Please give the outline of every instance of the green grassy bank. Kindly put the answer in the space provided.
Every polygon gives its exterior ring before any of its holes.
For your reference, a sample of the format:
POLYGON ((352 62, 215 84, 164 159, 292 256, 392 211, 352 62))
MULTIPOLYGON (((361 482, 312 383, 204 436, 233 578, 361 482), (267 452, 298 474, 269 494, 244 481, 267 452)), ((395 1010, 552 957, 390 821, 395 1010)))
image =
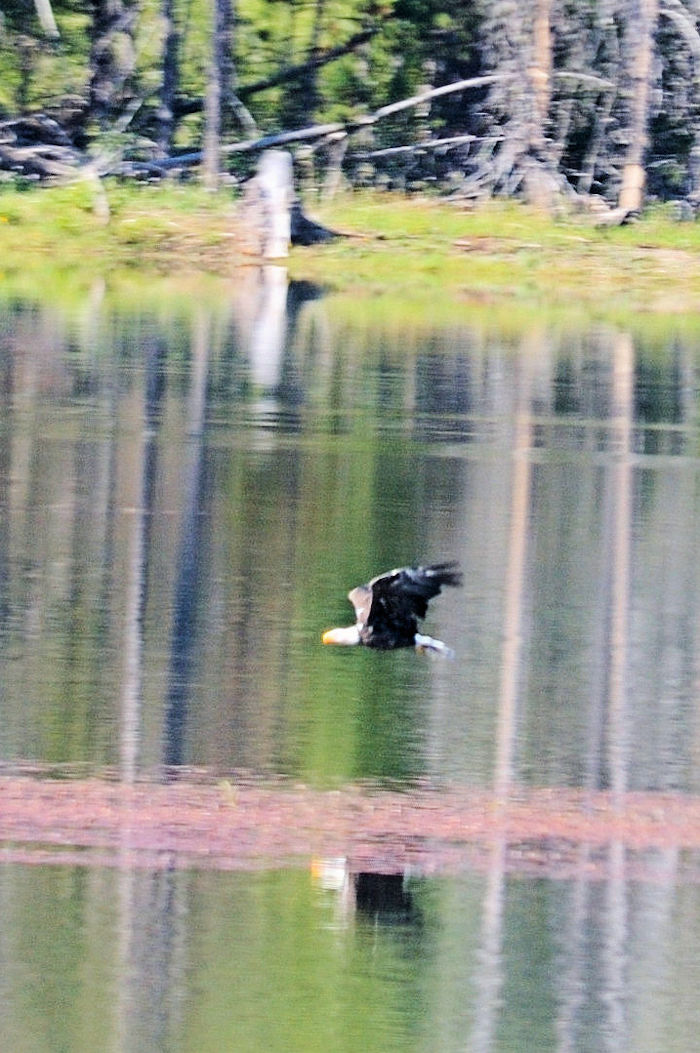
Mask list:
MULTIPOLYGON (((319 281, 332 288, 371 300, 397 298, 440 316, 466 304, 497 312, 576 312, 613 319, 643 314, 647 320, 700 314, 700 224, 677 222, 661 208, 630 227, 600 230, 584 219, 545 219, 513 203, 496 203, 471 212, 438 200, 353 193, 321 206, 307 203, 308 213, 349 236, 315 248, 294 249, 287 263, 291 277, 319 281)), ((94 191, 86 184, 58 188, 0 191, 0 295, 68 300, 82 296, 98 277, 104 280, 112 298, 141 298, 198 287, 217 295, 221 282, 235 282, 239 266, 252 263, 237 253, 235 204, 229 194, 208 194, 195 186, 106 185, 109 221, 100 220, 94 210, 94 191)))

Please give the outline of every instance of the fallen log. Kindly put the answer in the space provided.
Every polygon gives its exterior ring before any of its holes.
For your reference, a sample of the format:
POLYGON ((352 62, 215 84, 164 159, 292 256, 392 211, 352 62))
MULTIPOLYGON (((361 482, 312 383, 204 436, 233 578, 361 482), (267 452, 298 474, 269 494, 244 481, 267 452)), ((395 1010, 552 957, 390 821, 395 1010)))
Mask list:
MULTIPOLYGON (((386 117, 406 109, 417 107, 435 98, 466 90, 478 89, 504 79, 504 75, 492 74, 452 82, 381 107, 372 113, 353 118, 343 122, 332 122, 313 125, 300 129, 261 136, 255 139, 241 140, 220 147, 221 156, 259 152, 299 142, 318 140, 333 136, 346 135, 372 125, 386 117)), ((117 174, 132 176, 147 174, 163 174, 168 171, 202 163, 203 151, 197 150, 156 160, 142 161, 138 160, 124 161, 121 157, 112 163, 106 162, 100 165, 100 175, 117 174)), ((51 170, 50 160, 41 168, 41 147, 55 143, 55 136, 62 131, 54 121, 55 128, 47 128, 41 140, 36 126, 31 143, 17 142, 17 131, 10 131, 13 125, 25 126, 27 117, 14 122, 5 122, 0 130, 8 129, 12 142, 4 147, 31 145, 34 149, 32 174, 42 177, 59 176, 69 174, 51 170)), ((59 144, 73 151, 71 162, 66 156, 60 160, 78 167, 85 159, 69 143, 68 137, 63 133, 64 138, 59 144)), ((6 159, 0 153, 0 166, 11 169, 20 163, 8 155, 6 159)))
POLYGON ((65 180, 74 176, 78 169, 80 160, 75 151, 49 144, 21 147, 0 143, 0 168, 13 172, 19 175, 44 179, 57 178, 65 180))
MULTIPOLYGON (((323 138, 341 133, 348 134, 374 124, 385 117, 407 109, 416 107, 435 98, 462 91, 480 88, 501 80, 506 79, 505 75, 493 74, 469 78, 438 87, 382 107, 372 113, 353 118, 343 122, 335 122, 313 125, 300 129, 263 136, 257 139, 236 141, 222 146, 219 152, 225 156, 260 151, 293 143, 323 138)), ((132 163, 137 167, 141 165, 150 170, 167 170, 201 163, 203 151, 195 151, 169 157, 157 162, 132 163)))
POLYGON ((477 136, 466 134, 438 139, 430 139, 410 144, 367 151, 352 152, 348 157, 352 160, 366 160, 390 157, 405 154, 413 154, 425 152, 432 150, 446 150, 461 145, 484 141, 477 136))

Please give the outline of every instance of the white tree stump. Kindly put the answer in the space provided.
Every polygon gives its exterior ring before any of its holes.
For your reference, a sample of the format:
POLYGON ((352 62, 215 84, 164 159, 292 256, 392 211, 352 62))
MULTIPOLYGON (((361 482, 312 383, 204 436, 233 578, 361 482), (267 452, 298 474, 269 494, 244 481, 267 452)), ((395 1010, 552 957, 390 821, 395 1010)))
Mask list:
POLYGON ((242 251, 267 259, 280 259, 288 256, 291 239, 291 208, 294 197, 292 155, 287 151, 270 149, 264 152, 260 159, 256 175, 247 183, 241 204, 240 215, 243 228, 242 251))

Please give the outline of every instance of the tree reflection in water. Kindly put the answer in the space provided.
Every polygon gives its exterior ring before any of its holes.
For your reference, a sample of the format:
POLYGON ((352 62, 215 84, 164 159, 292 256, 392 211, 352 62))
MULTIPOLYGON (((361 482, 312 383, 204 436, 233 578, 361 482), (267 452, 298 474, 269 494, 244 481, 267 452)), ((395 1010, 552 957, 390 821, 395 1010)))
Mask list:
MULTIPOLYGON (((603 788, 628 807, 630 791, 697 793, 698 552, 697 355, 691 341, 605 328, 500 330, 465 312, 464 325, 437 330, 395 314, 375 316, 274 273, 273 289, 251 274, 255 295, 215 306, 182 303, 153 317, 111 314, 96 295, 76 321, 43 307, 4 307, 0 354, 0 660, 3 686, 0 756, 4 764, 111 774, 137 788, 141 780, 227 779, 234 808, 238 773, 293 779, 330 788, 368 780, 400 787, 477 787, 492 794, 494 826, 485 875, 465 870, 432 878, 351 860, 353 918, 402 921, 379 929, 382 953, 417 955, 422 996, 401 1008, 408 1020, 416 1004, 432 1020, 445 1048, 496 1049, 505 1035, 517 1034, 514 993, 542 1009, 536 1048, 654 1048, 685 1049, 696 991, 687 946, 697 944, 697 915, 677 844, 648 848, 641 877, 625 840, 612 836, 603 851, 577 841, 556 880, 513 869, 516 849, 497 834, 499 810, 531 787, 577 788, 594 803, 603 788), (318 644, 320 629, 345 617, 344 586, 389 565, 446 558, 460 560, 467 587, 437 608, 425 630, 457 643, 455 662, 432 662, 411 654, 330 654, 318 644)), ((119 933, 117 1016, 138 1030, 153 1009, 151 1047, 180 1032, 192 990, 187 964, 206 949, 224 975, 231 949, 258 948, 264 974, 274 974, 280 950, 271 931, 306 949, 309 985, 313 953, 330 960, 338 946, 320 933, 318 904, 297 872, 209 883, 197 871, 181 873, 166 850, 157 868, 141 866, 125 821, 118 891, 91 866, 88 887, 73 896, 93 955, 119 933), (212 909, 219 923, 203 930, 189 916, 212 909), (114 917, 100 916, 105 887, 114 917)), ((21 932, 38 915, 20 870, 4 878, 21 932)), ((347 989, 356 990, 358 961, 345 943, 347 989)), ((235 984, 219 975, 217 1006, 230 1007, 235 984)), ((395 996, 388 968, 380 986, 385 1003, 395 996)), ((46 902, 61 902, 58 876, 46 902)), ((11 952, 10 988, 21 973, 11 952)))

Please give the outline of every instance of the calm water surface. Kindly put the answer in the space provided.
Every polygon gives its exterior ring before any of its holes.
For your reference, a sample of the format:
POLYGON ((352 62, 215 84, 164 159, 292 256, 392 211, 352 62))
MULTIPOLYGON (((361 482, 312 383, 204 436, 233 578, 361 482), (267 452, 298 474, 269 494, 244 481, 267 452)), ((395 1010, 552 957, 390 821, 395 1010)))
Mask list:
MULTIPOLYGON (((463 324, 439 330, 391 315, 370 324, 343 301, 270 270, 254 294, 212 308, 188 302, 158 313, 113 315, 92 298, 77 318, 23 304, 0 307, 0 756, 3 769, 155 780, 195 766, 210 778, 283 775, 328 788, 367 779, 410 788, 417 780, 516 791, 519 785, 698 793, 700 651, 698 475, 699 346, 677 334, 645 339, 604 326, 500 334, 464 312, 463 324), (459 559, 466 584, 433 602, 424 628, 455 648, 454 661, 321 647, 321 630, 351 621, 347 589, 404 561, 459 559)), ((620 846, 610 845, 605 878, 591 876, 585 847, 569 880, 504 873, 498 861, 479 874, 386 876, 383 885, 326 860, 314 868, 225 873, 139 868, 32 866, 7 861, 0 870, 2 1047, 16 1051, 149 1050, 686 1051, 697 1048, 700 920, 698 884, 684 881, 678 851, 648 853, 639 879, 630 878, 620 846)))

